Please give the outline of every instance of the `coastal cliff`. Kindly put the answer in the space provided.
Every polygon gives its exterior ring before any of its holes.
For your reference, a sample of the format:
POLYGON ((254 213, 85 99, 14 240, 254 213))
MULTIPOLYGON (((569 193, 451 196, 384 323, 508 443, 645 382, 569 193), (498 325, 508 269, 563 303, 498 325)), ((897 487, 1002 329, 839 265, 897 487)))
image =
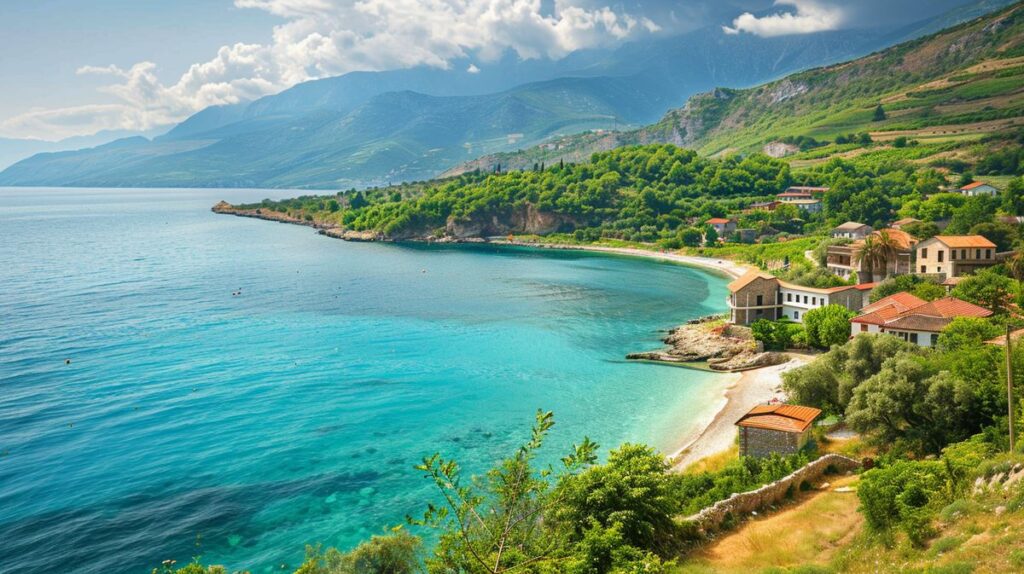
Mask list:
POLYGON ((338 224, 315 219, 297 217, 285 212, 264 208, 247 208, 237 207, 225 201, 220 201, 210 209, 215 213, 232 215, 307 226, 315 228, 325 235, 349 241, 413 241, 466 242, 479 241, 487 237, 499 237, 511 234, 546 235, 559 231, 575 228, 577 222, 565 215, 540 210, 533 204, 527 203, 520 207, 507 209, 492 213, 482 213, 469 217, 459 218, 452 216, 447 219, 443 229, 411 228, 390 234, 368 230, 353 230, 338 224))

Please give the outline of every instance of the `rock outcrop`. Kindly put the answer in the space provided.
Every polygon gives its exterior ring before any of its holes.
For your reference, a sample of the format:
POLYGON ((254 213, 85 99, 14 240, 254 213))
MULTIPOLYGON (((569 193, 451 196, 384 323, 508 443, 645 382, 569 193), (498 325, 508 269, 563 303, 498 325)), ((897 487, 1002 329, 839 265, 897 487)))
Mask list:
POLYGON ((753 339, 749 329, 728 324, 718 319, 705 318, 674 329, 669 334, 663 341, 669 347, 659 351, 633 353, 626 356, 629 360, 644 360, 674 363, 689 363, 706 362, 710 369, 722 371, 738 371, 784 363, 788 360, 784 354, 764 351, 761 344, 753 339))

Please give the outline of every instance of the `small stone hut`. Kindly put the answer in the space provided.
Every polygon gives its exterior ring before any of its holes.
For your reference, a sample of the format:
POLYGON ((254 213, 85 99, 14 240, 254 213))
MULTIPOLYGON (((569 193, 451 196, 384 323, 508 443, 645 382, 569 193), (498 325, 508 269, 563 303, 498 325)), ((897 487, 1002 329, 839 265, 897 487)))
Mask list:
POLYGON ((806 446, 813 421, 821 414, 820 410, 812 407, 784 404, 757 405, 735 423, 739 431, 739 456, 767 457, 774 453, 782 455, 795 454, 806 446))

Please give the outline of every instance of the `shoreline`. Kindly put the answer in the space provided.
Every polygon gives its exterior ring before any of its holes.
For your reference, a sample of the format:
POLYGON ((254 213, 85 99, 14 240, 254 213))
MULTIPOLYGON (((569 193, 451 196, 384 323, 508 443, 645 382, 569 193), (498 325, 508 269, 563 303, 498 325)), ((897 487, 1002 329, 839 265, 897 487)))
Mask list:
POLYGON ((340 233, 337 228, 299 219, 275 212, 267 213, 259 213, 254 210, 240 210, 228 205, 219 204, 210 209, 215 213, 309 227, 317 230, 319 234, 340 240, 356 242, 425 243, 483 245, 520 247, 551 250, 582 251, 651 259, 670 262, 697 268, 731 278, 739 278, 750 269, 750 265, 724 259, 687 255, 677 252, 648 250, 639 248, 523 241, 491 238, 483 238, 472 240, 456 240, 434 241, 419 239, 397 240, 385 239, 368 232, 340 233))
POLYGON ((669 456, 673 471, 680 472, 690 465, 702 459, 728 450, 735 442, 736 433, 734 423, 756 405, 767 403, 773 399, 784 401, 786 397, 781 390, 782 373, 807 364, 811 357, 789 354, 790 360, 783 364, 753 369, 733 374, 734 379, 725 390, 714 414, 685 437, 683 445, 669 456))
MULTIPOLYGON (((709 416, 700 419, 694 429, 683 438, 682 445, 669 456, 673 471, 678 472, 696 461, 729 449, 735 441, 734 422, 753 407, 776 398, 783 400, 781 392, 781 373, 806 363, 806 357, 790 355, 790 360, 783 364, 730 373, 711 371, 724 376, 728 375, 733 379, 726 387, 714 409, 708 409, 709 416)), ((641 248, 566 244, 481 238, 473 241, 445 241, 450 244, 484 245, 570 251, 581 251, 647 259, 680 264, 731 279, 742 277, 752 266, 730 260, 688 255, 676 252, 647 250, 641 248)), ((267 214, 239 211, 218 205, 212 211, 218 213, 317 228, 319 234, 345 241, 378 242, 381 238, 362 235, 349 237, 314 223, 284 216, 271 217, 267 214)), ((417 243, 433 243, 433 241, 413 241, 417 243)))

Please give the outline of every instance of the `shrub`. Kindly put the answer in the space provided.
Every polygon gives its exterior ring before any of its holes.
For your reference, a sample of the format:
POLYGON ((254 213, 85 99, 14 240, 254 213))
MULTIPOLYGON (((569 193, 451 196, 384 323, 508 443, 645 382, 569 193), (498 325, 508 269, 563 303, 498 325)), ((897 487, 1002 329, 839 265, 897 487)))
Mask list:
POLYGON ((872 469, 864 473, 858 488, 858 495, 868 528, 876 532, 886 532, 896 529, 902 530, 915 545, 920 545, 932 535, 931 519, 935 512, 935 506, 941 499, 944 465, 937 461, 900 461, 888 467, 872 469))
POLYGON ((846 342, 850 336, 850 325, 849 320, 854 317, 855 313, 840 305, 833 304, 808 311, 804 316, 804 327, 807 333, 808 342, 813 346, 827 349, 834 345, 840 345, 846 342))

